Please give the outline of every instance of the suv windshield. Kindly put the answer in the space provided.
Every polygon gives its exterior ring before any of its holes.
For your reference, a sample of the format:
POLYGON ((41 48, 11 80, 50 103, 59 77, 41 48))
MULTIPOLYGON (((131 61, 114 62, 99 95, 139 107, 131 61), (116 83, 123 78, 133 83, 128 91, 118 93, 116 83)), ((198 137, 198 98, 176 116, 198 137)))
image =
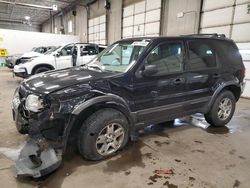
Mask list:
POLYGON ((151 41, 145 40, 132 40, 130 41, 121 41, 110 46, 104 50, 95 58, 88 64, 88 68, 97 69, 101 70, 102 71, 117 72, 122 73, 126 72, 133 63, 138 59, 139 55, 143 52, 145 48, 150 42, 151 41))

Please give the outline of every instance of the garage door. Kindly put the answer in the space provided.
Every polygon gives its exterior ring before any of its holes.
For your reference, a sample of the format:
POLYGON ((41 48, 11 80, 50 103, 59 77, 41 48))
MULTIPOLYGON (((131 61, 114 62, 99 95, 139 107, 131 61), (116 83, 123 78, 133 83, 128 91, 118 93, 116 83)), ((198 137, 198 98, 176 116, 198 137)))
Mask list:
POLYGON ((106 15, 102 15, 102 16, 97 17, 90 19, 89 18, 88 33, 88 42, 91 43, 102 44, 106 44, 106 15))
POLYGON ((160 29, 161 7, 161 0, 146 0, 125 7, 123 10, 122 37, 125 38, 134 37, 147 36, 159 36, 160 34, 160 29))
POLYGON ((237 44, 239 48, 243 58, 246 69, 246 86, 245 90, 243 94, 244 97, 250 97, 250 37, 249 33, 250 29, 250 0, 204 0, 203 4, 200 28, 200 33, 223 33, 228 37, 233 39, 237 44))

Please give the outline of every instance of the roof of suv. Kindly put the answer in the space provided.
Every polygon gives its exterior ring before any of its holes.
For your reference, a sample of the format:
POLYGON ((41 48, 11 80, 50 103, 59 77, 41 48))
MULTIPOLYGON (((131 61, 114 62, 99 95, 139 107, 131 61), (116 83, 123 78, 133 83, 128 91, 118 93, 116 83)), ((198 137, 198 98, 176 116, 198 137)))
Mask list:
POLYGON ((173 36, 168 37, 164 36, 154 37, 139 37, 123 39, 121 41, 139 40, 153 40, 170 39, 214 39, 223 40, 232 41, 232 40, 228 38, 223 34, 219 34, 213 33, 215 34, 197 34, 187 35, 175 36, 171 37, 173 36))

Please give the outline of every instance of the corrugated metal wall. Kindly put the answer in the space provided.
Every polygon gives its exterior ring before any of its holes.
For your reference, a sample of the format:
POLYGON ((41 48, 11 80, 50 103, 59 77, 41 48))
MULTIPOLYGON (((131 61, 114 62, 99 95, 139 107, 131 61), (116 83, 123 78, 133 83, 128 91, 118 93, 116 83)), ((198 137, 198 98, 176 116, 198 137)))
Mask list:
POLYGON ((244 63, 246 67, 246 79, 247 83, 245 91, 242 95, 246 97, 250 97, 250 33, 249 35, 250 29, 250 0, 204 0, 202 10, 200 29, 200 33, 223 33, 228 37, 233 39, 237 44, 243 57, 244 63))
POLYGON ((124 7, 123 12, 122 33, 122 37, 125 38, 131 37, 146 36, 159 36, 160 34, 160 30, 161 8, 161 0, 146 0, 136 3, 132 4, 128 6, 124 7))

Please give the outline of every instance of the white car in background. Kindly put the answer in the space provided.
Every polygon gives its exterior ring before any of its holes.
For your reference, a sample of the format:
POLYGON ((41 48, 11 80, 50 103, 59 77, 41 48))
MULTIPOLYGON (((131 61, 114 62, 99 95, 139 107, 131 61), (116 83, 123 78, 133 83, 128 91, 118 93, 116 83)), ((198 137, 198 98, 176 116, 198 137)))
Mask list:
POLYGON ((11 69, 16 65, 23 63, 29 60, 29 59, 41 56, 48 52, 48 51, 56 49, 56 47, 54 46, 50 46, 46 47, 35 47, 29 52, 27 52, 23 54, 17 54, 11 55, 6 58, 6 66, 11 69))
POLYGON ((20 77, 25 78, 31 75, 34 75, 38 73, 45 72, 51 70, 61 69, 68 68, 74 66, 78 66, 83 65, 87 63, 91 60, 100 52, 106 48, 106 46, 102 45, 93 44, 85 43, 72 43, 65 46, 59 48, 53 51, 49 52, 42 56, 30 59, 29 61, 14 66, 14 70, 13 71, 16 76, 20 77))

